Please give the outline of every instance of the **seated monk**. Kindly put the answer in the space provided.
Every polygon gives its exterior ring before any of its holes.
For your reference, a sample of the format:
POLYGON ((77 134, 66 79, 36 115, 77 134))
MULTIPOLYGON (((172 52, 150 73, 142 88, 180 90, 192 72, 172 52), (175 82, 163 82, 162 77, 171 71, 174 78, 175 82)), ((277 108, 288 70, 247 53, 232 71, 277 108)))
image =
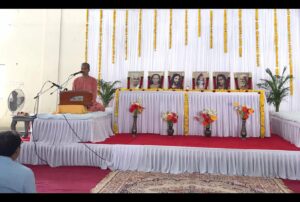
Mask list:
POLYGON ((75 79, 73 83, 73 90, 76 91, 87 91, 91 93, 92 93, 93 97, 92 101, 92 105, 88 107, 88 111, 105 111, 105 109, 103 105, 97 102, 96 103, 97 93, 97 80, 93 77, 89 76, 90 66, 88 63, 82 63, 81 67, 82 75, 82 76, 75 79))

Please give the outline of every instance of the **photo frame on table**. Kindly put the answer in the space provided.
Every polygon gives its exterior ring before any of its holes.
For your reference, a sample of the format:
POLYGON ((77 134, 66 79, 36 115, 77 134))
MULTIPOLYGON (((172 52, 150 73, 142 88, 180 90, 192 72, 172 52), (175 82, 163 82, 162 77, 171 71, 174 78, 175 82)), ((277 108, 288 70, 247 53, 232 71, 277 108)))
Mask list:
POLYGON ((164 80, 164 72, 162 71, 149 71, 148 74, 148 89, 154 89, 163 88, 164 80))
POLYGON ((213 72, 213 83, 214 89, 224 90, 226 89, 230 89, 230 72, 213 72))
POLYGON ((248 90, 253 89, 252 82, 252 73, 250 72, 235 72, 234 75, 235 84, 235 88, 238 90, 248 90))
POLYGON ((127 88, 130 89, 142 89, 143 87, 143 81, 144 75, 144 71, 130 71, 128 72, 127 83, 127 88))
POLYGON ((168 74, 168 89, 183 89, 184 81, 184 72, 182 71, 169 71, 168 74))
POLYGON ((193 89, 204 90, 208 89, 209 85, 209 72, 205 71, 196 71, 198 72, 193 72, 192 75, 192 85, 193 89))

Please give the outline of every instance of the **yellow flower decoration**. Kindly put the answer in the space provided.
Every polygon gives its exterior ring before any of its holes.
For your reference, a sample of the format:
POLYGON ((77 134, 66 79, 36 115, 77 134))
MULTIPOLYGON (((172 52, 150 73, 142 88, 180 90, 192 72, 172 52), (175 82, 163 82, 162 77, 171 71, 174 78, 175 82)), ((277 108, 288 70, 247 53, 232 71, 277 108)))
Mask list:
POLYGON ((213 121, 216 121, 217 120, 217 116, 213 115, 210 116, 213 121))
POLYGON ((253 112, 255 111, 251 108, 247 111, 251 114, 255 113, 253 112))
POLYGON ((239 105, 239 103, 238 102, 234 102, 233 105, 234 107, 238 107, 239 105))

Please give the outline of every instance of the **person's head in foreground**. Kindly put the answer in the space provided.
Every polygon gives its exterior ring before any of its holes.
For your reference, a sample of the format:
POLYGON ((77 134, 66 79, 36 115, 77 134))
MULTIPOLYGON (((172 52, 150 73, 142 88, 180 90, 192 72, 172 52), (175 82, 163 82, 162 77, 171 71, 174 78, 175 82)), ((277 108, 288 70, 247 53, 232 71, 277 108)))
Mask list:
POLYGON ((15 161, 20 154, 20 148, 22 142, 20 136, 16 132, 10 131, 6 131, 4 132, 0 132, 0 193, 36 193, 35 178, 33 172, 28 168, 15 161))

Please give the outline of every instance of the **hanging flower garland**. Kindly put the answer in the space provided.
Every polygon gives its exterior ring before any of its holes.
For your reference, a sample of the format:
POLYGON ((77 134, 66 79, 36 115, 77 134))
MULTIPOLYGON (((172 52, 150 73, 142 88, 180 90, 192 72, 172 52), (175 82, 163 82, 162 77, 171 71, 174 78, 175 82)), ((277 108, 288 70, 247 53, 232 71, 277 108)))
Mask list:
POLYGON ((169 49, 171 49, 172 45, 172 9, 170 9, 170 15, 169 30, 169 49))
POLYGON ((278 26, 277 21, 277 9, 274 9, 274 35, 275 51, 275 56, 276 68, 275 66, 276 70, 275 68, 276 76, 280 75, 279 74, 279 68, 278 53, 278 33, 277 24, 278 26))
POLYGON ((201 37, 201 9, 198 9, 198 37, 201 37))
POLYGON ((86 24, 85 39, 85 62, 87 62, 88 54, 88 34, 89 20, 89 11, 90 10, 86 9, 86 24))
POLYGON ((188 45, 188 11, 186 8, 185 13, 185 45, 188 45))
POLYGON ((210 10, 210 47, 212 50, 213 46, 213 12, 214 11, 210 10))
POLYGON ((154 28, 153 32, 155 32, 153 34, 154 38, 153 39, 153 43, 154 51, 156 51, 157 41, 157 9, 155 9, 154 12, 154 28))
POLYGON ((138 40, 138 57, 141 57, 141 45, 142 31, 142 9, 140 9, 139 14, 139 25, 138 40))
POLYGON ((115 40, 116 24, 116 10, 114 10, 113 13, 113 26, 112 41, 112 64, 116 63, 115 62, 115 40))
POLYGON ((125 17, 125 60, 129 59, 128 58, 128 10, 126 10, 125 17))
MULTIPOLYGON (((100 14, 99 18, 100 16, 99 32, 100 36, 99 34, 99 40, 98 55, 98 80, 102 79, 101 78, 101 74, 102 62, 102 38, 103 32, 102 28, 103 16, 103 11, 104 10, 100 9, 100 14)), ((98 87, 99 88, 100 88, 99 84, 98 87)))
MULTIPOLYGON (((291 24, 290 19, 290 9, 287 9, 287 20, 288 36, 288 48, 289 62, 290 70, 290 74, 293 78, 293 69, 292 54, 291 36, 291 32, 290 25, 291 24)), ((292 77, 290 80, 290 94, 292 97, 294 89, 293 84, 293 79, 292 77)))
POLYGON ((227 27, 227 11, 228 10, 224 9, 224 53, 227 53, 228 52, 227 43, 227 32, 228 34, 227 27))
POLYGON ((239 57, 242 57, 242 9, 240 9, 238 10, 239 24, 239 57))
POLYGON ((257 8, 255 11, 255 21, 256 37, 256 62, 258 68, 260 65, 260 56, 259 41, 259 12, 257 8))

